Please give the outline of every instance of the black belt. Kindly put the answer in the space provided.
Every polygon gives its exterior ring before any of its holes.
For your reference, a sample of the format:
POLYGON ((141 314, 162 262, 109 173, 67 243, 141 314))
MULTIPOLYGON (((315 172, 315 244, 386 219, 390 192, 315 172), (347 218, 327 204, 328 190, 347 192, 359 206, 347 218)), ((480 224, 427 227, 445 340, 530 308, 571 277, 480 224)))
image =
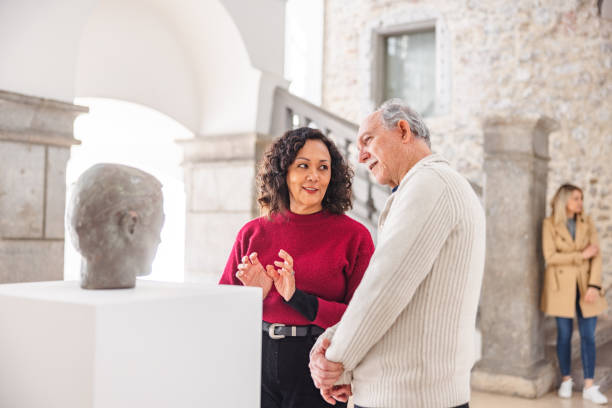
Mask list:
POLYGON ((322 334, 325 330, 317 326, 312 325, 308 326, 289 326, 284 324, 278 323, 269 323, 262 320, 262 331, 268 333, 269 337, 273 339, 281 339, 287 337, 302 337, 310 335, 316 336, 322 334))

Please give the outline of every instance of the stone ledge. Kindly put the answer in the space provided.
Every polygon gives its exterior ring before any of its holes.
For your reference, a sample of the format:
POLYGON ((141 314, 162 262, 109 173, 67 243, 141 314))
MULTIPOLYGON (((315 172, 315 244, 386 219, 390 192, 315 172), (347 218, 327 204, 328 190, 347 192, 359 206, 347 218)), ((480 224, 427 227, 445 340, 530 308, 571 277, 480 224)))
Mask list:
POLYGON ((85 113, 89 112, 89 108, 85 106, 77 105, 68 102, 31 96, 8 91, 0 90, 0 99, 23 104, 36 105, 43 105, 48 108, 52 109, 70 111, 85 113))
POLYGON ((64 102, 19 94, 0 90, 0 140, 6 140, 32 144, 52 145, 68 147, 81 142, 73 138, 73 130, 74 120, 78 115, 88 112, 89 108, 64 102))
POLYGON ((552 364, 544 362, 539 365, 527 376, 522 376, 490 373, 478 368, 473 369, 471 377, 471 385, 474 390, 501 394, 526 398, 538 398, 547 393, 550 389, 554 382, 556 374, 552 364))
POLYGON ((73 145, 77 145, 81 144, 81 141, 72 137, 72 133, 51 133, 32 131, 16 131, 0 130, 0 141, 5 141, 30 144, 34 144, 69 148, 73 145))

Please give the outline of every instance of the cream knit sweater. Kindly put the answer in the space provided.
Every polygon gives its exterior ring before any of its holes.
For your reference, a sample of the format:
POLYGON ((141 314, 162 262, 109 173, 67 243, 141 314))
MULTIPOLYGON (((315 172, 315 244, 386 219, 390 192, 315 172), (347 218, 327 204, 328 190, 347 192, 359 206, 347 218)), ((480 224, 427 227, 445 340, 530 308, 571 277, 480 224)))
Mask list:
POLYGON ((404 408, 436 408, 451 407, 468 402, 470 398, 470 371, 474 362, 475 321, 484 267, 485 243, 485 217, 480 202, 467 181, 450 167, 439 155, 433 154, 419 161, 403 178, 397 191, 389 197, 379 219, 377 247, 363 279, 340 322, 321 335, 332 340, 325 356, 330 360, 344 363, 345 374, 338 383, 351 382, 356 405, 367 407, 404 408))

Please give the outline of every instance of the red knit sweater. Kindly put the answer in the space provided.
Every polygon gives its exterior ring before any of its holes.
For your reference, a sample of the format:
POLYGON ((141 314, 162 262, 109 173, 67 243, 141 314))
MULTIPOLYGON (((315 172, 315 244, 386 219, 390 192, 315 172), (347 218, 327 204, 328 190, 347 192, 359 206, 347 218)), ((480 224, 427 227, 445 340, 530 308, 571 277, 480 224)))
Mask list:
POLYGON ((309 215, 300 215, 288 212, 282 216, 278 215, 269 220, 264 217, 255 219, 246 224, 239 232, 219 283, 238 285, 243 284, 234 276, 243 256, 256 252, 263 266, 272 265, 275 260, 283 261, 278 255, 279 249, 284 249, 293 257, 296 284, 296 288, 318 297, 318 308, 316 317, 312 322, 288 305, 273 286, 263 302, 263 320, 272 323, 281 323, 289 325, 307 325, 312 324, 325 328, 336 324, 343 314, 369 263, 374 247, 369 231, 361 224, 345 215, 337 215, 324 211, 309 215))

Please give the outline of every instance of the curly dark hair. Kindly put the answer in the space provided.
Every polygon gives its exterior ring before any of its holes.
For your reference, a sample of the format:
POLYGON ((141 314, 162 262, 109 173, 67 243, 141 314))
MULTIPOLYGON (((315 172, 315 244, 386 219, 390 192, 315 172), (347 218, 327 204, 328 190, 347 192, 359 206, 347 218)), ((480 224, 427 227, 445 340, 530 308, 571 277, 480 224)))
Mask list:
POLYGON ((287 132, 272 144, 266 151, 258 169, 257 179, 258 195, 257 200, 263 212, 269 216, 289 210, 289 193, 286 178, 289 167, 294 162, 298 152, 305 144, 307 140, 320 140, 326 145, 331 157, 331 178, 322 203, 323 209, 335 214, 342 214, 346 211, 351 209, 352 184, 353 172, 333 142, 326 136, 318 130, 307 127, 301 127, 287 132))

